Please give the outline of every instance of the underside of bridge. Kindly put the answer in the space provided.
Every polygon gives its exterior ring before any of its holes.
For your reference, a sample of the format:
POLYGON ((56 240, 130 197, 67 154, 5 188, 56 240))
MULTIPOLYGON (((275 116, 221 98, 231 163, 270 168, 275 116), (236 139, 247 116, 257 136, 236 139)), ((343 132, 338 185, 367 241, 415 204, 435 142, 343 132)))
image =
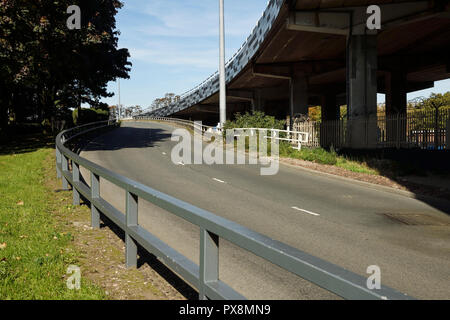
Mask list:
MULTIPOLYGON (((297 0, 284 3, 276 20, 253 58, 239 74, 227 84, 227 119, 233 118, 234 113, 255 110, 261 110, 280 119, 308 113, 308 106, 322 106, 322 120, 339 119, 339 106, 348 105, 348 119, 366 118, 377 114, 377 93, 386 93, 386 114, 406 113, 407 93, 433 87, 435 81, 450 78, 450 1, 402 1, 330 0, 297 0), (377 4, 381 10, 381 30, 368 30, 367 19, 371 16, 367 12, 368 5, 377 4)), ((197 104, 171 116, 217 124, 219 116, 219 95, 216 93, 197 104)), ((354 128, 352 146, 357 147, 363 142, 358 141, 358 128, 354 128)))

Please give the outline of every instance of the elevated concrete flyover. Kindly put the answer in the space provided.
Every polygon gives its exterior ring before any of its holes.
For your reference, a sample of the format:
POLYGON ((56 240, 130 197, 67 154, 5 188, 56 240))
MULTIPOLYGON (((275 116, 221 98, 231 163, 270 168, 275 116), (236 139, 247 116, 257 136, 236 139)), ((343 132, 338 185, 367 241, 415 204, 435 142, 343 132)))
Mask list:
MULTIPOLYGON (((348 120, 368 119, 377 115, 377 92, 386 94, 386 115, 406 112, 406 94, 410 92, 433 87, 435 81, 450 78, 450 1, 353 0, 271 0, 256 27, 241 48, 228 63, 226 69, 227 93, 227 118, 232 118, 237 111, 261 110, 282 119, 300 114, 307 114, 309 106, 321 105, 323 120, 339 119, 339 106, 348 105, 348 120), (381 10, 380 30, 368 30, 367 21, 371 14, 366 12, 370 5, 377 5, 381 10)), ((152 115, 185 118, 216 124, 219 118, 219 80, 217 72, 200 85, 183 95, 179 102, 167 108, 158 110, 152 115)), ((369 145, 366 140, 374 139, 377 127, 361 128, 357 124, 350 127, 350 145, 356 148, 369 145), (362 130, 369 132, 369 136, 360 134, 362 130)))

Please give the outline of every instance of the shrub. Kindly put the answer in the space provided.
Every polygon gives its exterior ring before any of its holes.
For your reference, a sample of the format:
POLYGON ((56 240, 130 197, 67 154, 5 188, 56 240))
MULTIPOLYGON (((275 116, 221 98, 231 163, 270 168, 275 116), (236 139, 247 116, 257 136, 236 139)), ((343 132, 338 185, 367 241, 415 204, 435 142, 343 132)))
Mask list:
POLYGON ((90 108, 92 109, 75 109, 72 114, 73 118, 73 123, 77 126, 100 121, 108 120, 109 116, 109 112, 105 110, 100 109, 96 109, 90 108), (79 115, 79 110, 81 111, 79 115))
POLYGON ((235 114, 235 121, 227 121, 224 125, 224 129, 243 128, 258 128, 279 129, 283 130, 285 125, 285 120, 278 120, 272 116, 265 115, 264 112, 258 111, 254 111, 251 113, 247 112, 243 115, 239 113, 235 114))

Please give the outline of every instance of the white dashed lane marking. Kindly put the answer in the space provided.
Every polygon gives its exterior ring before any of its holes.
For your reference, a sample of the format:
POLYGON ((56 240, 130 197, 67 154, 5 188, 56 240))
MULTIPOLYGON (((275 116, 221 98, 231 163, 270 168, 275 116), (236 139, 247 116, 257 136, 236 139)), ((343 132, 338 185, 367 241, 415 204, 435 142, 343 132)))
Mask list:
POLYGON ((307 210, 301 209, 297 207, 292 207, 292 209, 299 211, 315 216, 319 216, 321 215, 307 210))
POLYGON ((213 180, 218 182, 221 183, 227 183, 225 181, 215 178, 213 178, 213 180))

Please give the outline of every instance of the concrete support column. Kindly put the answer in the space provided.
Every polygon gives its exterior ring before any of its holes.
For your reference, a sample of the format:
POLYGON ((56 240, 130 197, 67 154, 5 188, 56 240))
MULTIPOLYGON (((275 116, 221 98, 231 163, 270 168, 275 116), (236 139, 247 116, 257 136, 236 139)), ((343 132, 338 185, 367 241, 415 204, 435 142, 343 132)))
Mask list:
POLYGON ((290 93, 290 108, 289 112, 290 116, 290 128, 292 128, 293 120, 296 115, 308 115, 308 85, 307 78, 304 74, 299 76, 296 76, 290 79, 289 85, 290 93))
POLYGON ((400 146, 401 142, 406 141, 406 121, 403 120, 404 116, 407 112, 407 100, 406 77, 406 73, 396 70, 386 74, 385 78, 386 88, 386 142, 400 146))
POLYGON ((349 128, 348 142, 350 147, 355 148, 372 148, 376 146, 378 132, 376 119, 377 113, 377 35, 355 35, 348 38, 349 43, 348 88, 348 104, 349 128))
POLYGON ((253 110, 258 111, 263 111, 264 109, 264 101, 262 97, 262 89, 255 89, 253 102, 252 105, 253 110))
POLYGON ((407 107, 407 98, 406 77, 406 73, 399 71, 392 71, 394 72, 387 73, 385 78, 386 86, 386 115, 395 115, 399 113, 402 114, 406 113, 407 107))

